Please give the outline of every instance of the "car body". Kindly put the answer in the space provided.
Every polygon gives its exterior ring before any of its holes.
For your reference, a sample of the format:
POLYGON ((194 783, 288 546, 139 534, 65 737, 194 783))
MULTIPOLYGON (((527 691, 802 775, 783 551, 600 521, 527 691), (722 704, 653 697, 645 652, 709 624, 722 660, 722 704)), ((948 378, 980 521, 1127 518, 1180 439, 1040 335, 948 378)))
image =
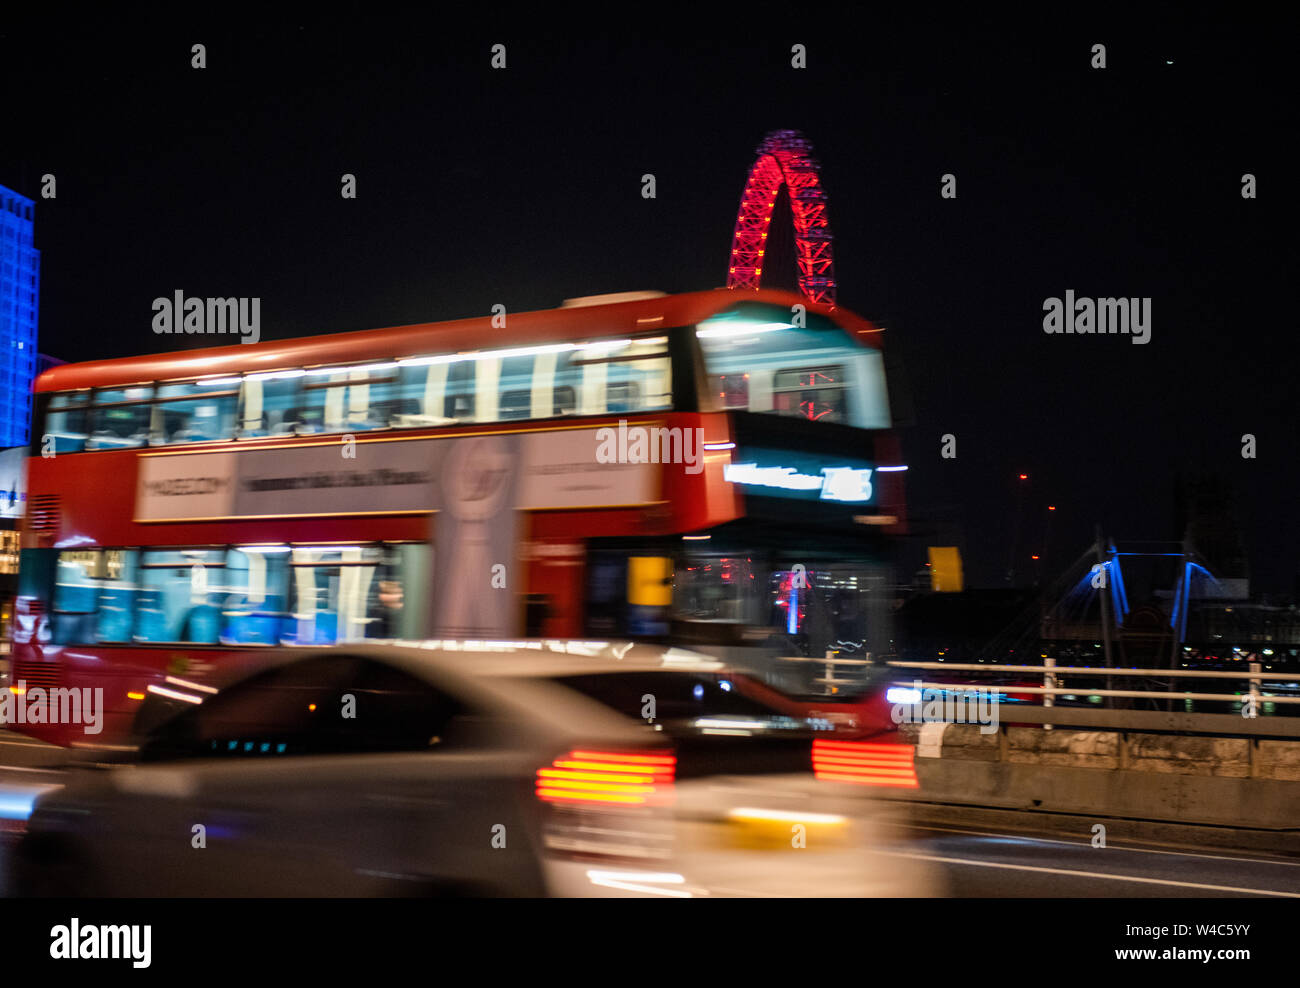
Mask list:
POLYGON ((818 725, 740 696, 721 664, 675 649, 505 643, 450 650, 439 643, 278 650, 265 667, 220 691, 176 679, 150 697, 163 707, 143 710, 138 760, 100 770, 80 770, 66 786, 39 798, 15 857, 18 894, 158 896, 926 895, 934 890, 930 877, 884 850, 888 820, 861 787, 824 782, 812 776, 809 754, 818 725), (625 716, 618 707, 630 688, 659 701, 648 717, 625 716), (700 700, 702 717, 681 706, 700 700))

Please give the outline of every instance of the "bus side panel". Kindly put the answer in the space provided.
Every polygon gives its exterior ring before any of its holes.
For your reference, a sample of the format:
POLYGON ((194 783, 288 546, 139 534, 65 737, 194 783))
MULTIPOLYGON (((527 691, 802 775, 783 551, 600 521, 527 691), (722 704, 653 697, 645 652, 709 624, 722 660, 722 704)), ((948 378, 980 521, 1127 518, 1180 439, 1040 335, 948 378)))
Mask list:
POLYGON ((531 518, 531 530, 524 558, 526 568, 525 637, 579 638, 583 632, 586 544, 584 539, 567 534, 562 519, 553 513, 534 513, 531 518))

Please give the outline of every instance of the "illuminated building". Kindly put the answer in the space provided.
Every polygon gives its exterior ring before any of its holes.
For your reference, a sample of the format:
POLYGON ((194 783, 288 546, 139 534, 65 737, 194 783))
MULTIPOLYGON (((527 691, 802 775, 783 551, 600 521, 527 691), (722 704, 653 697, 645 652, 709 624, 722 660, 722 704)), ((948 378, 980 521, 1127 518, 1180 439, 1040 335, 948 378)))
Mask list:
POLYGON ((36 372, 37 352, 37 318, 39 291, 39 253, 33 246, 34 202, 0 185, 0 447, 26 446, 28 439, 31 405, 31 385, 36 372))

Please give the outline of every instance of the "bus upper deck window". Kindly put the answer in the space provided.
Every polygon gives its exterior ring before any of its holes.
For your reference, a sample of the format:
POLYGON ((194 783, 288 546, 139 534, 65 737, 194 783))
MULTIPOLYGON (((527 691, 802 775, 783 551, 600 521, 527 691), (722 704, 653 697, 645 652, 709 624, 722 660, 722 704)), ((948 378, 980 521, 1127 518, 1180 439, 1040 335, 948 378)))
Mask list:
POLYGON ((292 435, 299 421, 298 405, 299 379, 289 371, 282 375, 250 375, 244 379, 241 391, 238 434, 245 438, 292 435))
POLYGON ((351 367, 314 369, 308 370, 302 379, 300 400, 296 409, 298 420, 297 431, 301 433, 365 431, 389 427, 400 406, 395 369, 390 363, 369 367, 362 365, 351 367))
POLYGON ((782 415, 796 416, 813 421, 846 422, 846 374, 843 366, 834 365, 799 369, 776 371, 773 380, 773 410, 782 415))
POLYGON ((117 449, 143 446, 148 442, 151 416, 152 385, 117 389, 106 389, 95 392, 90 413, 89 434, 85 449, 117 449))
POLYGON ((458 422, 468 421, 474 419, 476 376, 475 360, 459 360, 448 365, 447 370, 443 414, 446 419, 458 422))
POLYGON ((664 336, 624 340, 594 341, 558 355, 554 373, 557 403, 561 389, 567 388, 574 397, 573 413, 584 415, 620 414, 671 408, 671 366, 664 336))
POLYGON ((713 408, 746 410, 870 428, 886 428, 891 425, 881 351, 863 344, 827 317, 807 312, 796 320, 789 308, 763 303, 745 302, 700 323, 695 331, 704 360, 710 394, 706 396, 713 408))
POLYGON ((57 393, 51 397, 46 415, 43 439, 49 439, 53 453, 78 452, 84 450, 88 436, 88 408, 90 397, 90 391, 57 393))
POLYGON ((749 408, 749 375, 744 373, 710 375, 710 389, 717 398, 722 407, 730 409, 734 408, 745 409, 749 408))
POLYGON ((235 434, 238 397, 238 377, 180 384, 165 384, 159 386, 151 421, 151 432, 156 441, 169 444, 231 439, 235 434))
POLYGON ((606 410, 611 413, 626 413, 640 410, 640 391, 638 383, 634 381, 622 381, 607 384, 606 410))

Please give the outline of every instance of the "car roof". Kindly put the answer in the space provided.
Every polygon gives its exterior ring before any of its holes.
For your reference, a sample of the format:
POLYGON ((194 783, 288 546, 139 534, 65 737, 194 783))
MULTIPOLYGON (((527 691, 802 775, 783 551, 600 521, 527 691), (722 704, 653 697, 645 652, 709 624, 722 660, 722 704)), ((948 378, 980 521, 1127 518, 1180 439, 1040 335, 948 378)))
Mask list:
POLYGON ((482 641, 432 641, 418 642, 402 641, 368 644, 365 650, 377 658, 385 657, 398 663, 433 662, 462 674, 491 677, 555 677, 593 673, 637 671, 670 671, 710 673, 726 670, 725 664, 703 654, 670 646, 635 643, 580 640, 482 641))
MULTIPOLYGON (((223 690, 260 674, 279 667, 331 655, 350 655, 382 661, 424 679, 552 678, 579 674, 624 671, 680 671, 702 673, 728 672, 737 675, 739 671, 707 655, 667 645, 612 641, 550 639, 514 640, 369 640, 325 646, 273 646, 260 654, 257 661, 240 667, 230 676, 220 678, 211 684, 223 690)), ((180 679, 171 679, 180 687, 191 685, 180 679)))
MULTIPOLYGON (((513 719, 549 729, 556 736, 574 734, 635 743, 645 743, 642 725, 550 680, 571 675, 625 671, 658 671, 717 672, 726 666, 699 654, 669 647, 589 641, 579 642, 534 640, 509 642, 375 641, 320 647, 277 647, 263 652, 263 661, 242 670, 239 677, 224 684, 223 693, 272 670, 331 656, 353 657, 381 662, 467 700, 484 703, 500 711, 513 712, 513 719)), ((178 690, 196 685, 174 678, 178 690)))

